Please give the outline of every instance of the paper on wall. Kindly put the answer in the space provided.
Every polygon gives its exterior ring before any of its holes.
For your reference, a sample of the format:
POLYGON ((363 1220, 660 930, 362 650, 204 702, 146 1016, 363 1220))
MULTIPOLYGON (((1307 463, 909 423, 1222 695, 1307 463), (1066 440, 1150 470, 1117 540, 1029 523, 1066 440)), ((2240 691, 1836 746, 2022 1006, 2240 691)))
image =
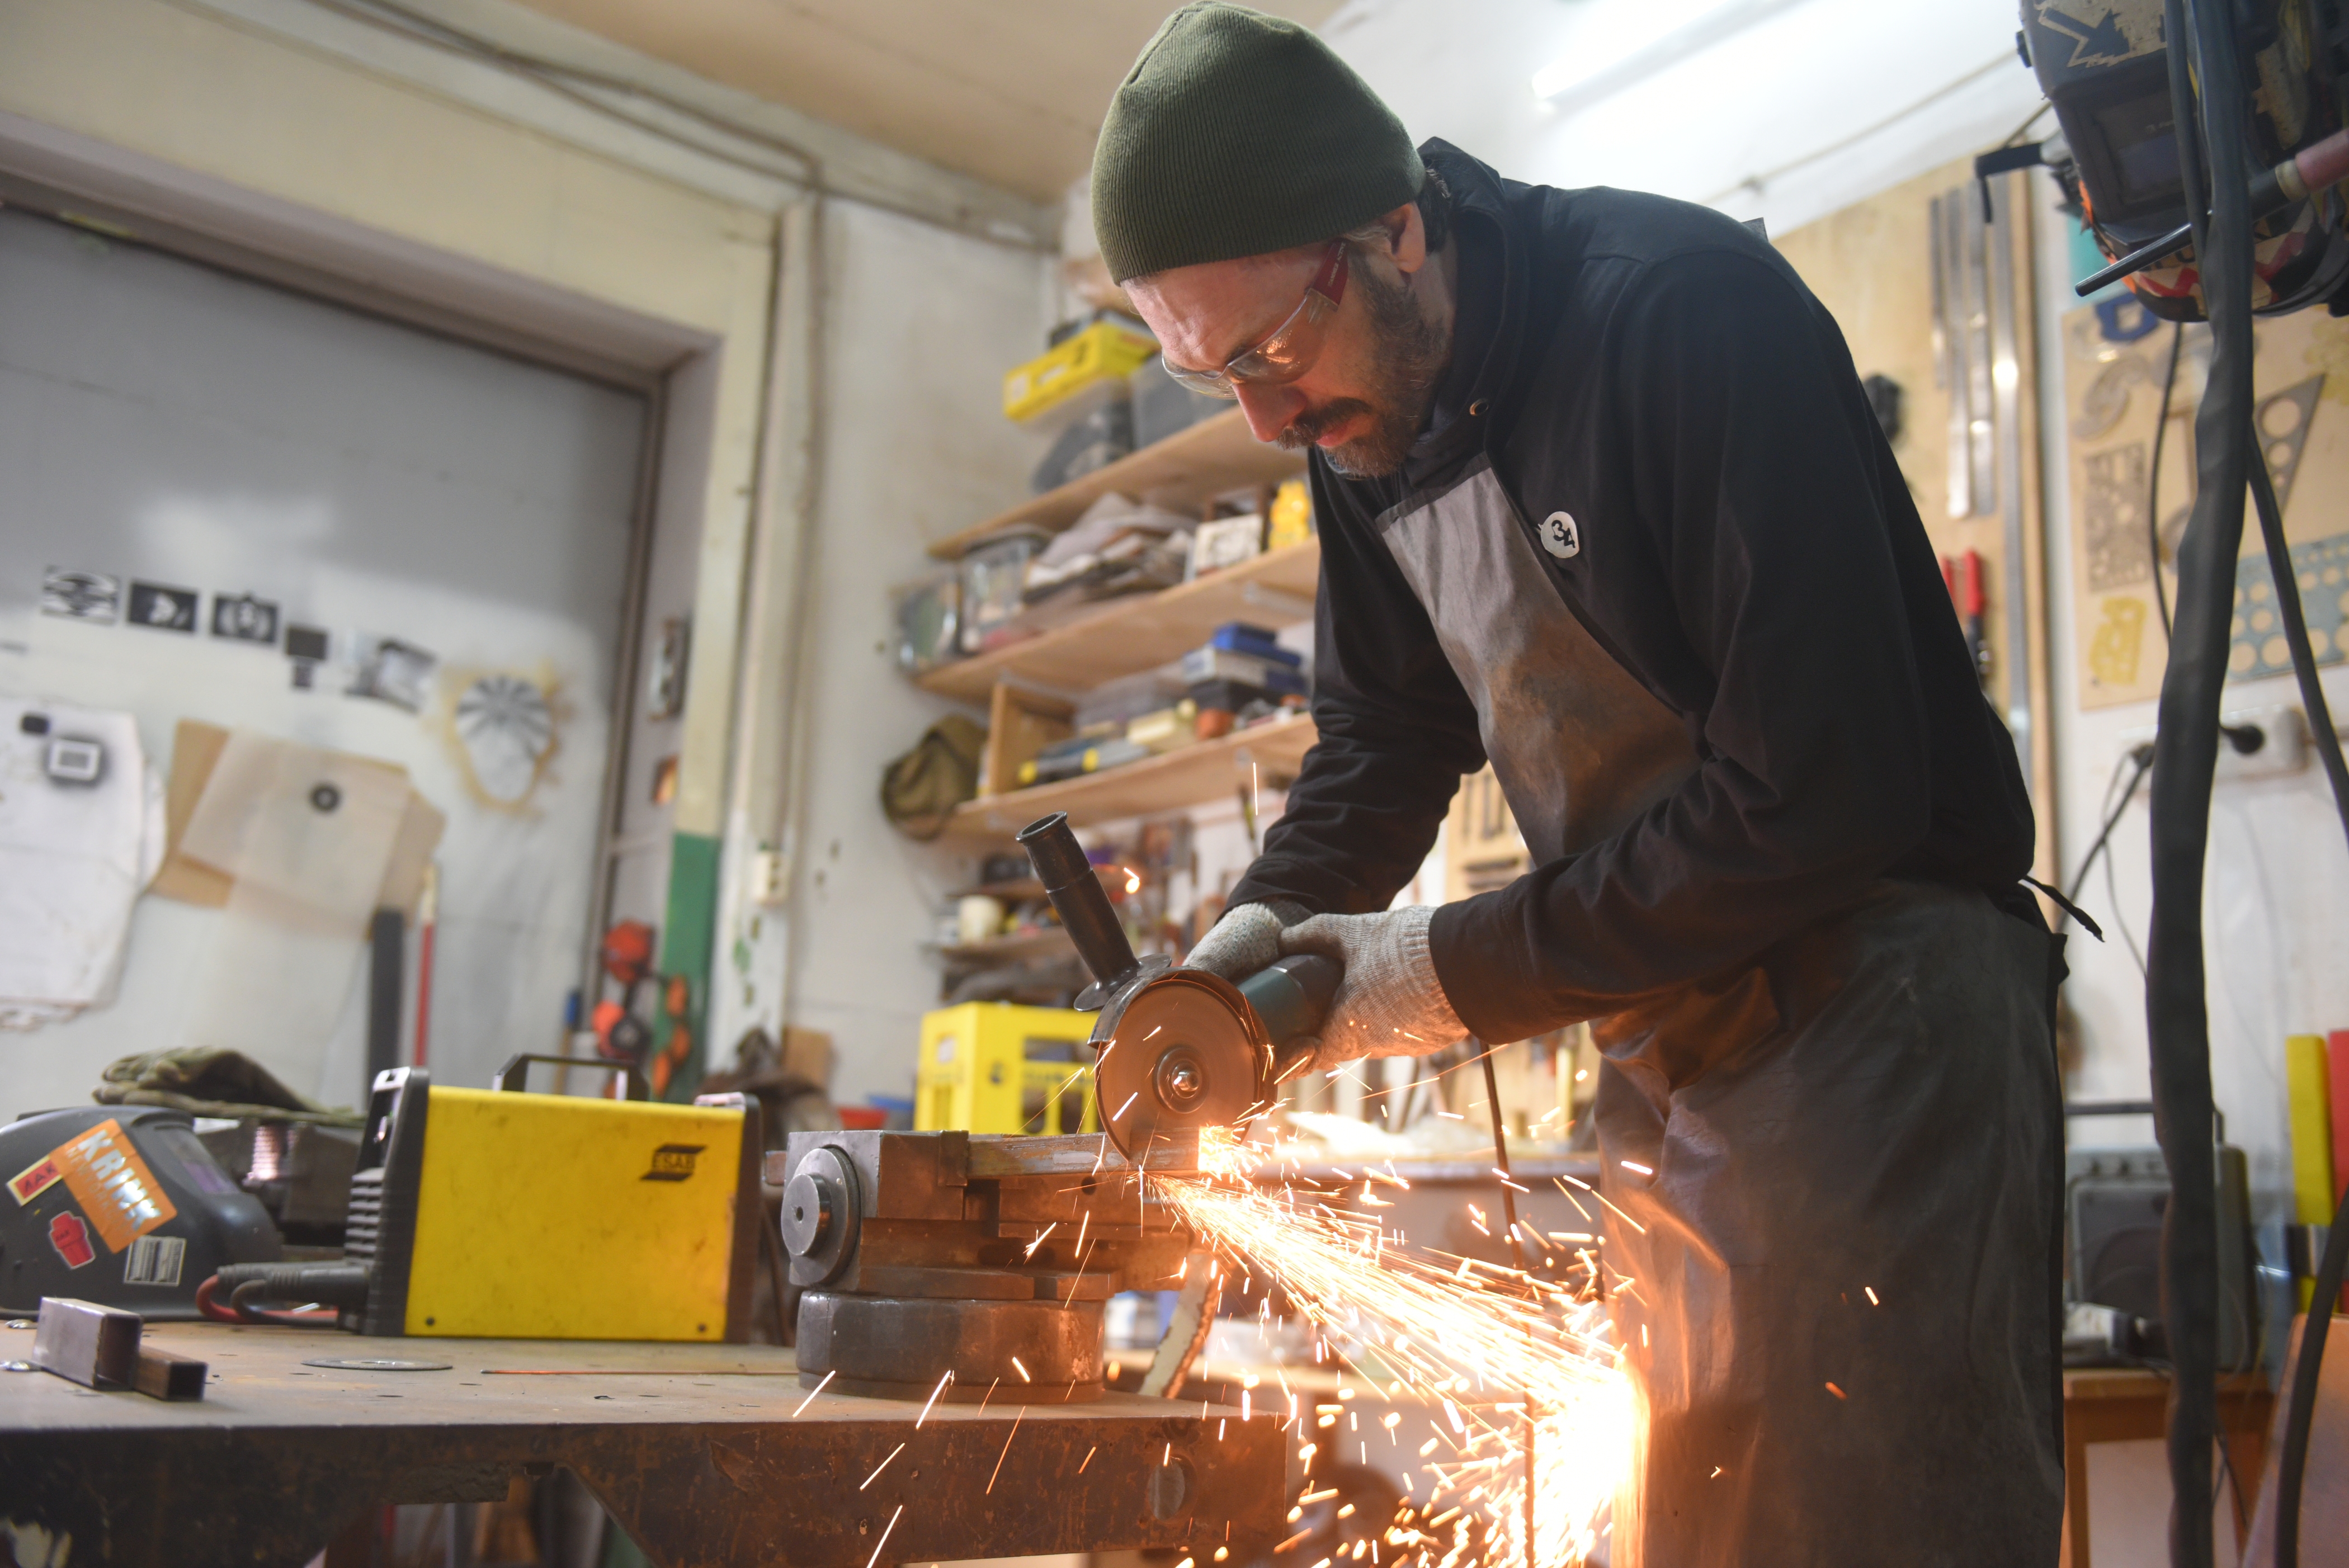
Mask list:
POLYGON ((178 847, 180 854, 230 879, 229 895, 192 1022, 191 1044, 237 1048, 294 1081, 305 1081, 331 1037, 357 974, 369 917, 378 903, 412 796, 405 772, 379 762, 235 731, 222 748, 178 847))
POLYGON ((0 1029, 31 1029, 111 1001, 120 973, 136 899, 160 862, 164 840, 162 789, 145 758, 130 714, 0 696, 0 1029), (86 783, 53 777, 47 764, 51 741, 58 739, 97 742, 103 758, 98 778, 86 783))

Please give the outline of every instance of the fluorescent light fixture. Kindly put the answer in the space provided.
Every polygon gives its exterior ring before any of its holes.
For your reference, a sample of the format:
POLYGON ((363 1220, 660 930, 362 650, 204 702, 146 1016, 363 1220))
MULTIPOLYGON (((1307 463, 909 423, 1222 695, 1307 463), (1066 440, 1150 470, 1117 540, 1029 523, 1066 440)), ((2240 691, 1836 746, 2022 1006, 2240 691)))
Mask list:
POLYGON ((1569 52, 1536 73, 1531 83, 1535 96, 1562 111, 1578 110, 1613 96, 1693 55, 1717 46, 1766 20, 1802 4, 1805 0, 1719 0, 1688 20, 1661 31, 1601 44, 1586 52, 1569 52))

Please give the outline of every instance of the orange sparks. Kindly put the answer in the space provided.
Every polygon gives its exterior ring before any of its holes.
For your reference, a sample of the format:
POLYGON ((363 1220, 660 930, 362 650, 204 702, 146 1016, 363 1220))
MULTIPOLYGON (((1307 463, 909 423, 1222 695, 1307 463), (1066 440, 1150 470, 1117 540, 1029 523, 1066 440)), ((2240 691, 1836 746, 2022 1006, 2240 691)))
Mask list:
POLYGON ((1024 1404, 1015 1416, 1015 1419, 1003 1449, 999 1457, 998 1463, 991 1474, 985 1493, 990 1494, 994 1485, 1021 1419, 1024 1418, 1025 1408, 1024 1404))
MULTIPOLYGON (((1414 1528, 1412 1555, 1427 1564, 1458 1563, 1478 1529, 1487 1562, 1573 1562, 1593 1548, 1633 1430, 1633 1405, 1602 1305, 1514 1269, 1429 1263, 1391 1251, 1375 1219, 1258 1188, 1243 1178, 1260 1153, 1213 1137, 1202 1142, 1200 1176, 1153 1178, 1159 1194, 1204 1239, 1275 1276, 1314 1331, 1315 1360, 1352 1362, 1376 1379, 1373 1393, 1392 1400, 1405 1390, 1443 1405, 1456 1437, 1448 1455, 1432 1439, 1419 1455, 1433 1483, 1424 1506, 1445 1511, 1414 1528), (1529 1438, 1535 1457, 1528 1510, 1526 1458, 1529 1438), (1538 1535, 1526 1551, 1527 1516, 1538 1535)), ((1323 1405, 1306 1427, 1332 1426, 1342 1405, 1323 1405)), ((1400 1416, 1383 1423, 1396 1442, 1400 1416)), ((1299 1509, 1329 1495, 1307 1492, 1299 1509)))
POLYGON ((1839 1400, 1847 1400, 1848 1396, 1834 1382, 1830 1381, 1825 1384, 1826 1390, 1839 1400))

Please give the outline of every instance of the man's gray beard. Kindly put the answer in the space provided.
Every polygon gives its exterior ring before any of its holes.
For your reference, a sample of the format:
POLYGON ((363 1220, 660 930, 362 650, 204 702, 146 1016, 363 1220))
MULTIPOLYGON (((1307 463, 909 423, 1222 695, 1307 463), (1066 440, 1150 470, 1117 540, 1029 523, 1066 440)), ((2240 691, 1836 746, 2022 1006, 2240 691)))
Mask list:
POLYGON ((1325 459, 1339 476, 1354 479, 1383 477, 1400 469, 1413 445, 1450 357, 1449 332, 1424 318, 1408 284, 1400 278, 1391 282, 1369 265, 1355 268, 1352 285, 1365 299, 1372 339, 1373 382, 1366 397, 1340 398, 1298 418, 1279 435, 1278 444, 1291 450, 1310 446, 1318 435, 1367 412, 1372 426, 1365 435, 1322 450, 1325 459))

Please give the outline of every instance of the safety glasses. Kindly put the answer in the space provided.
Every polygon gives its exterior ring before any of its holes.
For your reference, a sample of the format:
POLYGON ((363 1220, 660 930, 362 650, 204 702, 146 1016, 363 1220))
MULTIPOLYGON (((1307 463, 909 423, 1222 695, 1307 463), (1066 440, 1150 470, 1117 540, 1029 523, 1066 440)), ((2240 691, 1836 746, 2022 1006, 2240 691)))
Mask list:
POLYGON ((1178 383, 1196 392, 1226 399, 1236 398, 1238 384, 1278 385, 1300 379, 1318 360, 1326 341, 1328 323, 1342 302, 1348 277, 1348 242, 1342 239, 1332 241, 1321 265, 1295 310, 1271 334, 1236 355, 1218 371, 1192 370, 1162 361, 1168 375, 1178 383))

